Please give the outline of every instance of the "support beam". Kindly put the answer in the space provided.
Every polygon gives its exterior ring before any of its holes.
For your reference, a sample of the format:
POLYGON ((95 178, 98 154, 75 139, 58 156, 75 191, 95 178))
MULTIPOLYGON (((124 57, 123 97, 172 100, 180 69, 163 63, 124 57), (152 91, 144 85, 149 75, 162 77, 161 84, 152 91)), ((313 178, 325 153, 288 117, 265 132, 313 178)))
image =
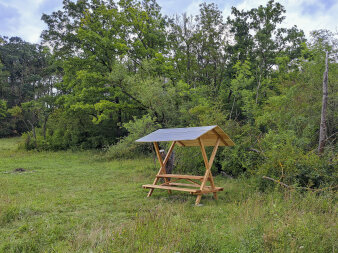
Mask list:
MULTIPOLYGON (((214 181, 212 176, 211 169, 215 156, 217 152, 218 147, 220 143, 221 139, 219 136, 218 138, 215 145, 213 150, 209 161, 206 153, 204 144, 202 139, 200 138, 198 138, 199 143, 203 158, 206 170, 200 189, 202 191, 204 190, 206 183, 209 179, 211 187, 214 191, 215 188, 214 181)), ((196 199, 196 200, 195 204, 198 205, 201 199, 202 196, 203 195, 199 194, 196 199)), ((214 192, 213 194, 215 199, 217 199, 217 192, 214 192)))
POLYGON ((181 146, 185 147, 185 144, 183 142, 179 141, 178 142, 181 146))
POLYGON ((165 166, 169 159, 174 147, 177 142, 175 141, 173 141, 164 160, 163 162, 164 170, 165 172, 165 166))
MULTIPOLYGON (((201 138, 198 138, 199 143, 203 158, 205 164, 206 170, 204 177, 201 184, 200 188, 201 192, 205 186, 207 180, 209 176, 209 171, 208 167, 209 167, 208 161, 204 146, 203 142, 201 138)), ((195 205, 199 205, 202 195, 203 194, 199 194, 196 199, 195 204, 195 205)))
POLYGON ((208 160, 207 156, 203 142, 204 141, 200 138, 198 139, 199 141, 200 147, 202 154, 206 170, 204 178, 201 185, 201 190, 203 189, 209 177, 209 171, 210 173, 208 160))
MULTIPOLYGON (((211 172, 211 168, 213 164, 213 162, 217 152, 221 139, 222 138, 218 138, 216 142, 216 145, 215 145, 211 155, 210 159, 208 163, 210 172, 210 182, 212 189, 216 189, 215 188, 213 177, 211 172)), ((217 192, 214 192, 213 195, 216 200, 218 199, 217 192)))
MULTIPOLYGON (((166 174, 165 167, 165 166, 168 161, 171 154, 176 143, 176 141, 173 141, 163 162, 157 142, 154 142, 154 146, 156 153, 158 159, 161 167, 157 174, 157 176, 162 174, 166 174)), ((147 197, 150 197, 152 194, 154 189, 153 188, 149 190, 147 197)), ((153 185, 157 184, 159 177, 156 177, 153 183, 153 185)), ((169 182, 168 178, 165 178, 165 182, 167 183, 169 182)), ((171 191, 169 188, 168 191, 169 195, 171 192, 171 191)))
POLYGON ((223 143, 225 146, 228 146, 228 144, 220 135, 215 129, 212 129, 212 130, 218 137, 223 143))

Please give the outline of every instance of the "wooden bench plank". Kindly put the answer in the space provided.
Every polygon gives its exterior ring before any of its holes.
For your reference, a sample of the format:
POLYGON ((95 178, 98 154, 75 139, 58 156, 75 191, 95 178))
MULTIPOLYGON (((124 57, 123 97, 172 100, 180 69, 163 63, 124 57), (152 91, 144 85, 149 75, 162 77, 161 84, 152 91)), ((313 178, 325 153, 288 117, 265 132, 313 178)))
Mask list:
POLYGON ((168 186, 158 185, 146 184, 148 185, 144 185, 141 187, 148 189, 163 189, 170 190, 183 191, 193 193, 197 193, 202 192, 198 189, 181 188, 180 187, 168 186))
MULTIPOLYGON (((224 188, 220 187, 215 187, 215 189, 212 189, 212 188, 208 186, 209 187, 206 187, 201 191, 198 193, 196 194, 204 194, 213 193, 221 191, 223 191, 224 188)), ((197 193, 193 193, 191 194, 195 194, 197 193)))
MULTIPOLYGON (((191 184, 179 183, 175 183, 167 182, 169 183, 165 183, 160 186, 181 186, 194 187, 198 188, 201 186, 191 184)), ((223 191, 224 188, 222 187, 216 187, 214 188, 216 189, 212 190, 211 186, 205 186, 204 188, 207 193, 212 192, 223 191)), ((204 189, 202 192, 203 193, 204 189)))
POLYGON ((188 175, 172 174, 159 174, 161 175, 157 175, 157 177, 162 178, 173 178, 188 179, 203 180, 204 176, 200 176, 188 175))
POLYGON ((200 185, 189 184, 183 183, 173 183, 170 182, 162 184, 164 186, 180 186, 189 187, 193 187, 200 188, 200 185))

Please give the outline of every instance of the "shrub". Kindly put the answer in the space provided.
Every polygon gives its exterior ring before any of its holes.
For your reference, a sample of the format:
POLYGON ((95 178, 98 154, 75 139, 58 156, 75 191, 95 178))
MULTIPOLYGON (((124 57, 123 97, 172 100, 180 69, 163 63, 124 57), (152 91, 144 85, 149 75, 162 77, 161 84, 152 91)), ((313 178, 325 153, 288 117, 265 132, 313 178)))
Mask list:
POLYGON ((259 131, 255 128, 247 125, 240 127, 238 125, 237 130, 232 136, 231 134, 231 139, 235 142, 235 146, 229 148, 223 149, 220 159, 221 161, 222 171, 223 171, 232 176, 237 177, 243 174, 249 175, 254 174, 256 169, 262 161, 262 157, 261 150, 259 143, 259 131))
POLYGON ((205 166, 204 164, 202 155, 199 147, 177 147, 179 146, 175 147, 175 173, 180 172, 178 173, 187 174, 204 175, 205 171, 205 166))
POLYGON ((334 167, 334 160, 331 164, 329 161, 328 155, 322 157, 317 155, 314 151, 307 152, 302 149, 299 140, 293 131, 288 131, 280 132, 270 131, 262 141, 262 146, 264 150, 264 159, 257 169, 257 175, 262 176, 269 176, 281 181, 289 185, 296 185, 306 187, 316 188, 322 185, 330 184, 337 180, 337 175, 334 175, 335 172, 334 167))
POLYGON ((135 140, 142 137, 159 128, 160 126, 155 119, 148 115, 145 115, 141 118, 137 119, 136 117, 132 120, 127 123, 123 124, 123 127, 127 130, 129 134, 125 137, 121 138, 117 143, 109 147, 107 154, 108 158, 131 158, 137 155, 151 152, 153 146, 142 144, 136 143, 135 140))

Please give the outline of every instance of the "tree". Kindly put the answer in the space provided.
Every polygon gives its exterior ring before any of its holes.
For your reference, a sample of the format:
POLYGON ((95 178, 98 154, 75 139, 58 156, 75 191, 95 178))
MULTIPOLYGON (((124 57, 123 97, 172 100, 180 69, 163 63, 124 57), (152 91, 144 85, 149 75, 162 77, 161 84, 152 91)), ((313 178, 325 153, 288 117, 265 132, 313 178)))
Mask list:
POLYGON ((184 14, 169 21, 170 29, 169 41, 172 48, 173 57, 178 75, 186 82, 190 84, 195 88, 202 85, 209 86, 210 95, 215 95, 219 89, 225 75, 224 71, 226 62, 224 51, 226 33, 225 26, 221 12, 215 4, 208 4, 204 3, 200 5, 200 13, 193 18, 184 14))
POLYGON ((317 71, 323 73, 322 82, 322 106, 320 118, 318 153, 323 154, 325 143, 335 136, 337 129, 337 116, 335 112, 337 105, 337 80, 338 48, 337 32, 336 35, 328 30, 317 30, 312 32, 311 33, 311 40, 309 44, 309 50, 310 54, 309 59, 315 62, 315 64, 322 67, 317 71), (323 69, 323 62, 325 62, 325 66, 323 69), (328 71, 330 68, 330 74, 328 71))
POLYGON ((9 78, 3 79, 2 78, 0 98, 8 100, 8 106, 11 107, 31 100, 41 96, 45 92, 46 86, 46 79, 50 77, 51 73, 45 70, 50 67, 48 65, 49 58, 51 57, 49 50, 46 48, 36 44, 32 44, 24 41, 20 38, 16 37, 8 38, 4 37, 4 42, 0 47, 0 59, 3 65, 3 70, 9 78))
POLYGON ((127 72, 130 78, 135 74, 157 76, 162 75, 166 69, 160 66, 165 65, 164 53, 166 49, 165 20, 161 15, 160 8, 155 1, 145 1, 141 3, 134 1, 120 1, 118 6, 112 1, 91 1, 87 0, 74 3, 70 1, 64 1, 64 10, 55 12, 50 15, 43 15, 43 20, 48 24, 48 29, 43 32, 42 36, 45 42, 51 44, 55 53, 62 63, 63 73, 63 80, 58 86, 60 93, 56 102, 64 112, 82 118, 88 124, 93 125, 93 129, 97 129, 105 124, 110 127, 100 132, 95 130, 95 134, 110 133, 106 137, 111 141, 116 140, 124 134, 121 123, 129 120, 132 114, 142 114, 147 107, 142 103, 140 98, 135 96, 132 85, 126 79, 127 72), (151 65, 152 69, 145 66, 151 65), (114 125, 114 131, 110 130, 114 125))
POLYGON ((2 100, 0 100, 0 119, 2 119, 6 117, 7 115, 7 105, 6 101, 2 100))
POLYGON ((165 29, 166 25, 166 18, 161 16, 160 7, 155 0, 147 0, 141 1, 128 0, 126 1, 120 1, 119 5, 121 9, 121 13, 124 17, 124 22, 127 38, 127 42, 129 49, 128 55, 134 64, 134 69, 138 69, 140 62, 144 59, 149 59, 153 58, 158 54, 165 54, 167 51, 166 33, 165 29))
POLYGON ((210 90, 213 91, 212 95, 214 95, 218 92, 220 85, 224 78, 225 60, 224 54, 225 26, 221 12, 215 4, 208 4, 204 3, 200 5, 200 14, 196 16, 197 26, 197 30, 195 35, 196 45, 196 50, 197 62, 199 71, 197 73, 199 79, 198 81, 202 84, 210 86, 210 90))
POLYGON ((229 119, 235 118, 236 119, 241 116, 245 116, 248 121, 252 120, 254 117, 254 112, 257 110, 254 99, 255 95, 253 84, 254 84, 254 77, 251 71, 251 66, 249 61, 244 61, 242 64, 239 60, 234 67, 236 72, 235 77, 231 81, 231 88, 233 95, 233 100, 229 117, 229 119))
POLYGON ((233 55, 232 63, 238 59, 242 61, 249 59, 253 67, 252 71, 255 73, 256 91, 256 104, 264 100, 259 98, 261 93, 265 94, 265 90, 269 87, 262 87, 263 83, 269 84, 264 80, 274 74, 274 68, 277 64, 276 60, 280 57, 284 56, 288 57, 289 62, 296 58, 301 56, 302 44, 305 40, 304 33, 295 26, 290 29, 282 28, 277 28, 285 18, 283 15, 285 11, 284 7, 280 4, 270 0, 265 7, 261 5, 248 11, 240 11, 233 7, 232 12, 234 18, 229 17, 227 23, 230 27, 230 31, 234 34, 235 44, 227 46, 233 55))
POLYGON ((195 77, 196 69, 196 56, 194 48, 195 46, 194 35, 196 32, 196 25, 193 19, 193 16, 189 16, 185 13, 181 15, 176 15, 176 17, 169 20, 169 33, 168 40, 172 49, 172 60, 176 66, 175 70, 176 70, 175 82, 178 79, 182 79, 183 81, 193 85, 196 87, 195 77))
MULTIPOLYGON (((48 48, 37 44, 28 43, 17 37, 8 38, 4 37, 0 46, 0 61, 4 64, 0 64, 0 99, 5 100, 8 107, 9 108, 20 106, 24 103, 36 100, 45 96, 52 96, 55 91, 54 86, 60 77, 56 73, 57 66, 54 63, 53 58, 48 48)), ((1 127, 3 132, 10 135, 14 133, 21 133, 31 129, 31 127, 27 127, 22 120, 18 118, 14 118, 9 115, 4 119, 5 123, 1 127)))
POLYGON ((318 152, 319 154, 323 153, 327 136, 327 128, 326 124, 327 112, 328 89, 328 53, 326 50, 325 65, 325 70, 323 76, 323 97, 322 102, 321 119, 320 126, 319 139, 318 152))

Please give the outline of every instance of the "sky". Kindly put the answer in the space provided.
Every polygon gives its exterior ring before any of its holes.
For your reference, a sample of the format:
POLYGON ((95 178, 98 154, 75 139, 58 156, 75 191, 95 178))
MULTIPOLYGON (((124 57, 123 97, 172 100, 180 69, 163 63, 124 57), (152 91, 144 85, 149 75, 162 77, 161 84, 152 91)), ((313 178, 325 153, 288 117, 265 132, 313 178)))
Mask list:
MULTIPOLYGON (((46 28, 45 24, 41 20, 42 13, 49 14, 62 8, 62 0, 0 0, 0 35, 9 37, 14 36, 18 36, 32 43, 39 43, 42 30, 46 28)), ((334 32, 338 32, 338 0, 278 0, 286 9, 286 18, 281 26, 286 27, 291 27, 296 24, 298 28, 303 29, 308 38, 310 31, 320 29, 328 29, 334 32)), ((238 9, 248 10, 262 5, 266 5, 267 0, 215 0, 211 1, 193 0, 157 0, 162 9, 163 14, 170 16, 179 13, 187 12, 189 14, 194 15, 198 14, 199 6, 202 2, 216 3, 222 12, 224 17, 230 16, 231 6, 235 6, 238 9)))

